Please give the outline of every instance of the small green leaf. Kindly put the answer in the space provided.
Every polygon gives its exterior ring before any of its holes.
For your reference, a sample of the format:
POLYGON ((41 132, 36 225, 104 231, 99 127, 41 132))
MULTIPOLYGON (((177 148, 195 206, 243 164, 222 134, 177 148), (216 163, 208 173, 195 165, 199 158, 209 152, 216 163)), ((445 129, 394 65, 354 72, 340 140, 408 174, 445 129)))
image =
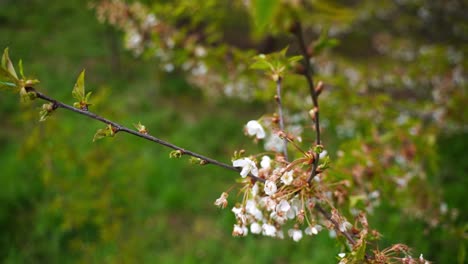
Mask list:
POLYGON ((74 87, 72 91, 72 96, 80 102, 84 101, 85 97, 85 89, 84 84, 85 70, 83 70, 78 77, 74 87))
POLYGON ((318 168, 320 171, 324 171, 324 170, 329 168, 331 163, 329 156, 328 155, 326 156, 322 159, 321 158, 321 163, 318 167, 318 168))
POLYGON ((8 50, 8 48, 5 48, 2 58, 1 64, 2 68, 8 71, 12 76, 13 77, 14 77, 17 81, 18 77, 15 70, 13 65, 9 57, 8 50))
POLYGON ((314 148, 314 152, 318 154, 322 153, 322 152, 324 149, 322 145, 316 145, 314 148))
POLYGON ((288 62, 291 64, 296 62, 302 60, 303 56, 301 55, 296 55, 298 56, 293 56, 289 58, 288 57, 288 62))
POLYGON ((0 88, 12 88, 16 87, 16 84, 15 83, 0 81, 0 88))
POLYGON ((138 131, 140 133, 144 134, 148 134, 148 132, 146 128, 143 124, 140 123, 142 122, 138 122, 138 124, 134 124, 134 126, 138 131))
POLYGON ((93 138, 93 142, 95 142, 97 140, 107 137, 112 137, 115 135, 115 131, 112 125, 108 124, 105 128, 101 129, 98 130, 95 134, 93 138))
POLYGON ((23 64, 22 60, 20 59, 18 64, 20 75, 22 79, 25 79, 24 75, 23 64))
POLYGON ((37 94, 35 92, 29 91, 24 87, 23 86, 20 90, 20 95, 21 101, 25 102, 29 102, 37 98, 37 94))
POLYGON ((366 247, 366 243, 365 241, 360 244, 360 246, 356 249, 354 249, 355 255, 356 253, 355 258, 357 261, 361 261, 365 259, 366 247))
POLYGON ((319 38, 314 44, 314 51, 315 55, 316 55, 327 49, 335 47, 339 45, 339 40, 334 38, 329 38, 328 35, 328 30, 323 29, 321 34, 319 38))
POLYGON ((356 207, 359 202, 362 202, 366 200, 366 196, 362 195, 352 195, 349 197, 350 201, 350 207, 356 207))
POLYGON ((183 154, 184 153, 180 150, 173 150, 175 151, 171 151, 169 155, 170 158, 181 158, 183 154))
POLYGON ((40 113, 40 120, 38 121, 42 122, 46 120, 53 112, 55 110, 53 104, 54 103, 45 103, 47 104, 43 104, 40 113))
POLYGON ((273 67, 270 63, 265 60, 258 60, 256 61, 250 65, 250 68, 254 69, 265 70, 272 69, 273 67))

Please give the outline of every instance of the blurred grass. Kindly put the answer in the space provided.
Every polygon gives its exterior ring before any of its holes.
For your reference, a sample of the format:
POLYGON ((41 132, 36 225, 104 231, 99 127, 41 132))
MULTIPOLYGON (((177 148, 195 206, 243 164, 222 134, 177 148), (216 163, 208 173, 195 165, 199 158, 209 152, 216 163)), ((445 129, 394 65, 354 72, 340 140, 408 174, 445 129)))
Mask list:
MULTIPOLYGON (((190 166, 187 159, 168 159, 169 149, 121 134, 112 139, 92 143, 93 133, 104 125, 61 110, 45 123, 38 123, 38 105, 21 105, 16 95, 2 91, 0 98, 0 116, 3 126, 0 132, 0 165, 2 169, 0 199, 0 258, 6 263, 66 263, 71 262, 96 263, 219 263, 335 263, 334 255, 341 249, 323 232, 313 239, 305 239, 299 243, 257 237, 233 238, 230 234, 234 218, 229 210, 221 211, 211 205, 221 192, 232 186, 235 173, 208 166, 204 167, 190 166)), ((235 148, 255 149, 242 134, 242 126, 249 117, 258 115, 261 110, 258 106, 237 101, 210 102, 176 75, 162 76, 156 73, 157 65, 135 59, 121 48, 120 33, 98 23, 93 14, 82 1, 5 1, 0 1, 0 48, 9 47, 14 60, 23 59, 26 72, 41 80, 40 89, 53 97, 72 103, 71 90, 78 74, 85 67, 87 71, 86 87, 94 93, 92 110, 128 126, 141 121, 155 135, 185 147, 227 162, 235 148)), ((419 234, 424 233, 423 223, 409 221, 402 225, 399 213, 385 204, 371 221, 386 235, 385 243, 400 241, 429 253, 429 257, 448 260, 451 256, 440 256, 432 250, 435 242, 419 234)), ((443 162, 451 162, 444 172, 449 205, 464 208, 463 196, 466 180, 461 184, 456 183, 466 172, 467 159, 462 159, 465 147, 451 148, 446 146, 466 141, 465 136, 440 138, 443 162)))

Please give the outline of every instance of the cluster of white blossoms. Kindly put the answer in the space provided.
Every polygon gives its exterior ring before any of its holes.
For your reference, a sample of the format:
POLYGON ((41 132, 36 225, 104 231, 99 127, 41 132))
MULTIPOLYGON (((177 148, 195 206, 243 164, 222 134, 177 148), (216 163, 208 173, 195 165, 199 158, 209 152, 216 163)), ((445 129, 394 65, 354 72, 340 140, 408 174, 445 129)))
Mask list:
MULTIPOLYGON (((234 225, 233 236, 245 236, 249 233, 279 238, 281 239, 285 237, 285 230, 284 226, 290 226, 286 234, 295 241, 300 241, 304 235, 316 235, 322 230, 322 226, 316 223, 313 219, 309 219, 307 212, 314 206, 315 200, 311 198, 305 199, 295 192, 298 186, 292 185, 295 178, 293 169, 289 170, 279 167, 275 168, 274 164, 279 164, 267 156, 263 156, 260 163, 260 170, 251 158, 242 158, 233 161, 233 166, 242 168, 240 173, 241 177, 245 178, 250 174, 257 177, 259 176, 266 180, 264 182, 258 181, 252 184, 248 184, 245 190, 243 203, 232 208, 232 210, 238 222, 234 225), (300 226, 306 226, 302 230, 300 226)), ((216 205, 221 206, 226 204, 226 196, 225 193, 216 201, 216 205)))
MULTIPOLYGON (((232 210, 236 219, 232 234, 236 236, 245 236, 249 233, 282 239, 287 235, 296 242, 301 240, 304 235, 316 235, 323 229, 322 225, 318 224, 312 211, 317 200, 313 195, 313 191, 309 187, 306 178, 310 173, 301 169, 301 163, 287 163, 280 154, 274 159, 267 155, 263 155, 258 163, 261 167, 257 167, 257 161, 248 157, 242 157, 233 161, 233 166, 239 168, 241 177, 255 176, 256 181, 244 180, 243 197, 242 203, 237 204, 232 210)), ((246 134, 260 140, 265 138, 266 132, 258 121, 253 120, 248 122, 245 128, 246 134)), ((223 193, 220 198, 216 200, 215 205, 223 208, 227 207, 227 193, 223 193)))

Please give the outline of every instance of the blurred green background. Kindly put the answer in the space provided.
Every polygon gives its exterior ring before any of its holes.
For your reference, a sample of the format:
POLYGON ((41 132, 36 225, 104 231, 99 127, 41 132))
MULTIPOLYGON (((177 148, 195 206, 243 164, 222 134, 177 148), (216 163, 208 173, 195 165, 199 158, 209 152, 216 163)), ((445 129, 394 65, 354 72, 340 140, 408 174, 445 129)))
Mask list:
MULTIPOLYGON (((3 91, 0 95, 0 169, 0 260, 4 263, 305 263, 335 263, 340 247, 323 232, 313 239, 304 239, 299 243, 260 237, 232 238, 231 233, 234 217, 229 210, 222 211, 213 206, 214 200, 233 184, 236 174, 219 168, 190 166, 186 160, 168 159, 170 150, 121 133, 111 140, 106 139, 93 143, 92 137, 101 124, 61 110, 46 122, 38 123, 38 104, 21 105, 16 94, 3 91)), ((82 1, 16 1, 0 0, 0 48, 9 47, 13 61, 23 58, 25 73, 42 80, 38 87, 45 93, 71 104, 71 90, 80 71, 87 68, 86 88, 93 92, 93 111, 128 126, 141 121, 152 134, 184 147, 228 162, 233 150, 242 148, 257 149, 241 134, 246 118, 259 116, 264 106, 257 102, 248 103, 233 99, 208 100, 176 74, 162 75, 154 62, 138 60, 122 48, 121 34, 111 27, 98 23, 94 12, 82 1)), ((384 203, 370 219, 384 235, 384 246, 396 242, 406 243, 439 263, 455 263, 458 254, 463 254, 463 243, 442 230, 425 231, 425 224, 417 220, 400 221, 400 212, 384 203)), ((466 219, 466 183, 468 139, 465 131, 438 136, 437 142, 441 172, 435 181, 442 185, 449 207, 459 207, 462 224, 466 219)))

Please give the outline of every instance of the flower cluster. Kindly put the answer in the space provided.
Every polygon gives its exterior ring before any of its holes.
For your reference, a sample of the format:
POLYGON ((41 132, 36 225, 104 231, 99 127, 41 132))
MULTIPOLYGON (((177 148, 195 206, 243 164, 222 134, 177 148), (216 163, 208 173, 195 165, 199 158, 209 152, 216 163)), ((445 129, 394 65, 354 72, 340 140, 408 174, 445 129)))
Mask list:
MULTIPOLYGON (((307 157, 290 162, 286 161, 281 152, 277 152, 273 155, 264 155, 258 160, 254 157, 236 157, 231 164, 238 169, 244 186, 241 190, 243 194, 242 202, 235 205, 232 210, 236 219, 232 234, 236 236, 245 236, 249 233, 283 239, 286 235, 295 241, 300 241, 304 235, 317 235, 325 226, 332 230, 336 228, 327 220, 318 221, 317 212, 313 210, 317 203, 323 202, 326 196, 319 181, 308 182, 310 174, 310 165, 314 157, 324 157, 328 154, 322 149, 315 156, 309 153, 307 157), (247 176, 254 176, 256 180, 250 180, 247 176)), ((265 138, 265 130, 258 121, 250 120, 244 129, 247 135, 254 136, 256 140, 265 138)), ((343 217, 335 213, 333 221, 338 222, 341 231, 346 231, 351 224, 343 217)), ((216 200, 215 205, 225 208, 227 203, 227 193, 223 193, 220 198, 216 200)))
MULTIPOLYGON (((244 179, 249 172, 265 181, 257 181, 253 183, 247 180, 244 189, 244 198, 242 203, 235 206, 232 210, 238 222, 234 225, 233 236, 246 236, 249 232, 282 239, 286 234, 295 241, 301 240, 304 235, 316 235, 323 229, 322 225, 318 223, 312 211, 317 200, 314 196, 315 192, 306 182, 306 173, 299 168, 289 167, 284 163, 265 155, 261 159, 260 168, 257 168, 255 161, 250 158, 242 158, 233 161, 233 166, 242 168, 240 174, 244 179)), ((218 201, 216 204, 221 205, 218 201)))

